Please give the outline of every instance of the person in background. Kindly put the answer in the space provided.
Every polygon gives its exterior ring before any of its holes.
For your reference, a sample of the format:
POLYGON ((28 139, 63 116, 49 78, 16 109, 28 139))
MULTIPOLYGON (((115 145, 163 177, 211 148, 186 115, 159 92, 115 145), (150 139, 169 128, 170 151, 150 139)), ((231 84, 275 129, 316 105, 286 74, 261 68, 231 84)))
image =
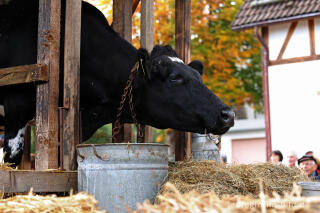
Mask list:
POLYGON ((275 151, 272 151, 270 158, 270 162, 276 164, 281 164, 283 159, 283 155, 282 155, 281 151, 277 150, 273 150, 275 151))
POLYGON ((221 154, 220 161, 222 165, 227 165, 227 156, 225 154, 221 154))
POLYGON ((296 163, 298 159, 298 158, 295 152, 292 151, 288 157, 288 166, 290 167, 294 167, 292 168, 296 167, 296 163))
POLYGON ((1 134, 0 137, 0 163, 2 163, 3 157, 3 149, 2 146, 3 148, 4 138, 4 134, 1 134))
POLYGON ((309 151, 305 153, 305 155, 309 155, 313 156, 316 161, 316 163, 318 167, 317 169, 320 170, 320 162, 319 158, 316 157, 313 151, 309 151))
POLYGON ((4 140, 4 134, 1 134, 0 137, 0 148, 4 147, 3 146, 4 140))
POLYGON ((316 161, 312 155, 305 155, 298 159, 298 163, 299 167, 302 171, 305 174, 310 178, 314 180, 320 180, 320 172, 317 168, 317 166, 316 161))

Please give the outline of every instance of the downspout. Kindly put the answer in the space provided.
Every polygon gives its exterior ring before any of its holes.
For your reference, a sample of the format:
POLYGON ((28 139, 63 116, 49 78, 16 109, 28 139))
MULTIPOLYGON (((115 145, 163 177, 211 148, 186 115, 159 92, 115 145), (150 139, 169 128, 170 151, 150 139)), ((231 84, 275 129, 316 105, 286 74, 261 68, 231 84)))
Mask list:
POLYGON ((271 134, 270 115, 270 111, 269 94, 268 73, 269 57, 269 53, 268 46, 262 36, 259 33, 257 25, 255 28, 255 34, 262 46, 262 53, 261 57, 262 61, 262 76, 263 80, 262 84, 263 88, 264 111, 265 121, 266 144, 266 158, 268 162, 270 160, 271 148, 271 134))

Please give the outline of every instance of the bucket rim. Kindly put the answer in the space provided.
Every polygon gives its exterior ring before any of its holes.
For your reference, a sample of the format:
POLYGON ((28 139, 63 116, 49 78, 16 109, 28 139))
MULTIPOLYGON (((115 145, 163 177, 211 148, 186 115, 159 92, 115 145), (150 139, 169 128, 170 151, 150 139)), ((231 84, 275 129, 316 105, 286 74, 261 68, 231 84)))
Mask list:
POLYGON ((103 146, 120 146, 118 145, 127 146, 140 146, 144 145, 155 146, 159 146, 157 147, 161 146, 165 147, 165 146, 169 147, 169 145, 167 144, 148 143, 107 143, 105 144, 79 144, 75 147, 80 148, 85 147, 100 146, 98 147, 103 146))

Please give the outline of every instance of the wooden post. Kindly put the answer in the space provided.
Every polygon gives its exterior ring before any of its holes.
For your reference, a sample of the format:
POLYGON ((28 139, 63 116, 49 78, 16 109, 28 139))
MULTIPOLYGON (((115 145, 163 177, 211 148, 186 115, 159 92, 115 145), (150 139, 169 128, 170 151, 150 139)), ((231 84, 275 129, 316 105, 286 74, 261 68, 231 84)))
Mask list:
POLYGON ((272 148, 271 147, 271 134, 270 113, 269 93, 268 76, 268 67, 270 63, 269 59, 268 38, 268 27, 262 27, 262 35, 259 34, 259 28, 255 26, 255 32, 256 36, 261 44, 262 52, 261 50, 262 70, 262 78, 263 94, 264 108, 265 122, 266 144, 266 157, 267 161, 269 161, 272 148))
POLYGON ((49 77, 49 82, 44 84, 37 85, 37 91, 36 124, 36 159, 35 166, 36 170, 54 169, 58 169, 58 108, 59 86, 59 65, 60 43, 60 24, 61 0, 40 0, 39 5, 38 40, 38 51, 37 64, 48 65, 49 77))
MULTIPOLYGON (((132 37, 132 1, 126 0, 116 0, 118 1, 113 1, 113 22, 112 26, 115 31, 119 33, 119 35, 131 43, 132 37)), ((116 141, 112 141, 115 142, 126 142, 131 141, 131 124, 123 124, 121 128, 120 132, 116 137, 116 141)))
POLYGON ((80 86, 80 52, 81 30, 81 10, 82 0, 67 0, 66 3, 65 36, 64 61, 64 105, 65 109, 64 116, 64 128, 63 139, 65 146, 65 152, 68 158, 64 160, 65 164, 68 168, 64 169, 71 170, 76 170, 77 165, 76 160, 76 146, 80 141, 80 116, 79 112, 80 86))
MULTIPOLYGON (((175 46, 176 51, 179 56, 185 63, 189 63, 190 59, 190 27, 191 5, 191 0, 176 0, 175 3, 175 34, 176 48, 175 46)), ((191 137, 190 133, 186 134, 185 132, 175 131, 175 155, 176 161, 180 161, 184 159, 184 154, 186 150, 187 159, 189 158, 191 151, 191 137)))
MULTIPOLYGON (((154 26, 153 22, 154 18, 154 0, 141 0, 141 47, 146 48, 150 54, 151 50, 152 52, 153 46, 153 38, 154 26)), ((150 126, 145 126, 144 139, 142 140, 146 143, 147 142, 152 142, 153 137, 152 132, 152 127, 150 126)))

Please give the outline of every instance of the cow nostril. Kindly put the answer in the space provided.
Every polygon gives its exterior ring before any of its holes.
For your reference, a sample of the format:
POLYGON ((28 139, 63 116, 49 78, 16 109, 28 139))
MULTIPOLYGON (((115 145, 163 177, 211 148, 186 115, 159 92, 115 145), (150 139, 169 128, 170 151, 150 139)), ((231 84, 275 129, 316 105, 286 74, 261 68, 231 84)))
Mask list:
POLYGON ((234 125, 234 119, 235 115, 233 111, 229 109, 227 110, 222 110, 221 113, 221 119, 225 125, 226 126, 230 127, 234 125))

